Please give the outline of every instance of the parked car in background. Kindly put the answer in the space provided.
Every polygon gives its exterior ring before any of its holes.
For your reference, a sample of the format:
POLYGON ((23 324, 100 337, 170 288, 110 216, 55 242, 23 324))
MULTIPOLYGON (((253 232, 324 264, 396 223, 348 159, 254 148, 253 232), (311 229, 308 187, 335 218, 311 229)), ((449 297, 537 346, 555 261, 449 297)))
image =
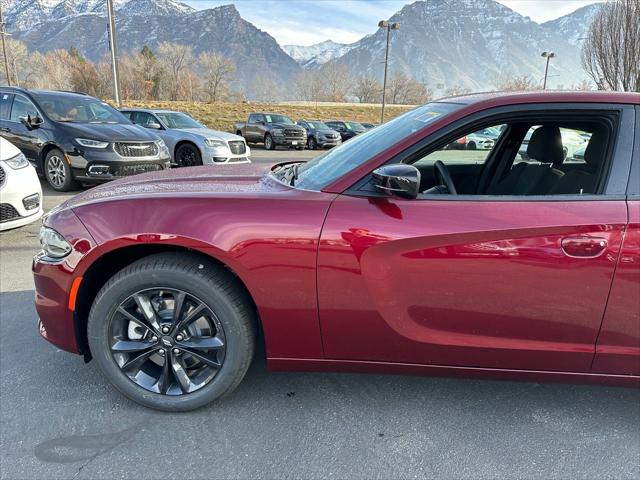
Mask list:
POLYGON ((340 133, 343 142, 352 138, 366 131, 365 127, 363 127, 359 122, 341 121, 331 120, 324 123, 328 126, 328 127, 340 133))
POLYGON ((180 167, 195 166, 206 164, 213 164, 250 163, 250 150, 243 137, 237 135, 207 128, 185 113, 167 110, 141 109, 121 109, 121 112, 135 124, 153 131, 164 141, 171 154, 173 164, 180 167))
MULTIPOLYGON (((118 192, 106 185, 78 195, 47 215, 41 234, 42 250, 33 261, 39 334, 58 347, 93 359, 106 378, 122 393, 145 406, 171 411, 194 409, 231 392, 242 380, 256 353, 265 351, 269 370, 304 370, 426 374, 640 386, 640 181, 639 94, 611 92, 520 92, 463 96, 418 107, 307 162, 280 162, 264 173, 240 164, 232 177, 197 166, 179 175, 157 172, 118 181, 118 192), (441 150, 442 146, 486 126, 509 125, 484 162, 463 152, 441 150), (577 128, 592 133, 585 154, 586 165, 564 164, 559 129, 577 128), (538 124, 527 149, 537 163, 512 162, 527 130, 538 124)), ((55 356, 59 369, 70 364, 55 356)))
POLYGON ((490 127, 489 128, 485 128, 471 134, 465 136, 465 148, 469 150, 488 150, 492 149, 500 135, 502 131, 498 128, 490 127))
POLYGON ((14 228, 31 223, 39 219, 43 214, 42 201, 42 192, 40 182, 34 168, 19 149, 4 138, 0 137, 0 231, 14 228))
POLYGON ((264 143, 266 150, 274 150, 277 146, 292 147, 301 150, 306 145, 307 139, 305 129, 295 124, 290 118, 285 115, 274 113, 251 113, 248 118, 247 122, 236 122, 234 126, 236 134, 243 137, 247 142, 258 143, 264 143))
MULTIPOLYGON (((562 128, 564 129, 560 129, 562 145, 565 159, 569 159, 573 158, 576 151, 586 148, 586 146, 590 138, 589 134, 578 130, 562 128)), ((518 153, 521 158, 526 161, 530 161, 530 157, 527 152, 527 148, 530 138, 538 127, 539 126, 533 126, 527 133, 518 153)))
POLYGON ((368 130, 376 127, 378 124, 371 123, 365 122, 360 122, 360 123, 364 128, 368 130))
POLYGON ((296 123, 301 127, 305 128, 307 136, 307 149, 314 150, 319 147, 322 148, 333 147, 342 143, 340 134, 336 131, 330 128, 321 121, 315 120, 307 120, 301 119, 296 123))
POLYGON ((165 144, 157 135, 141 127, 134 125, 122 114, 103 101, 87 95, 67 92, 40 90, 30 90, 14 87, 0 87, 0 135, 15 144, 44 177, 52 188, 58 191, 68 191, 77 188, 79 183, 99 183, 134 174, 170 168, 170 156, 165 144))

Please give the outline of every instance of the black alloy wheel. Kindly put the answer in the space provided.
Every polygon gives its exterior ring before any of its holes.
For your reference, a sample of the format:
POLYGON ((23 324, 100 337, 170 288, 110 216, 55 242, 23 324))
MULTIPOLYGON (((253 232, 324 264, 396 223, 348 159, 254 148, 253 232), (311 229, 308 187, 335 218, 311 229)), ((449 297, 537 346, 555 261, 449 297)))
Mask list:
POLYGON ((223 267, 210 262, 201 255, 174 252, 151 255, 129 265, 109 279, 96 296, 89 314, 87 326, 88 345, 92 356, 107 379, 122 393, 137 403, 163 411, 186 411, 201 407, 233 391, 244 377, 253 357, 258 320, 250 298, 239 280, 223 267))
POLYGON ((125 375, 132 381, 147 391, 168 395, 181 395, 193 392, 203 387, 213 379, 223 365, 225 353, 225 335, 220 321, 207 305, 196 297, 181 290, 156 288, 136 292, 121 303, 110 319, 110 349, 114 360, 125 375))
POLYGON ((177 148, 175 156, 176 158, 176 162, 179 167, 183 167, 198 166, 202 165, 201 155, 197 147, 192 144, 186 143, 181 145, 177 148))

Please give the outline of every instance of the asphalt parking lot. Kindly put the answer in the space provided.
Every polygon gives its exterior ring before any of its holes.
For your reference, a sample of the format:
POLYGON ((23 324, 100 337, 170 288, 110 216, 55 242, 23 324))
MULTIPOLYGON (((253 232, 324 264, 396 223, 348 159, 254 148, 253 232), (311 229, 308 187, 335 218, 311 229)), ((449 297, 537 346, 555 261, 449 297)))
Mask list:
MULTIPOLYGON (((241 385, 230 397, 198 411, 181 414, 158 413, 136 405, 111 389, 92 362, 86 366, 81 358, 62 352, 42 340, 37 333, 30 265, 32 255, 37 251, 39 223, 0 234, 0 475, 2 479, 137 478, 428 478, 638 478, 640 474, 640 390, 604 387, 373 375, 285 373, 267 373, 264 361, 256 361, 241 385)), ((256 146, 252 161, 266 164, 281 159, 311 158, 316 152, 267 152, 256 146)), ((68 197, 45 188, 45 206, 48 210, 68 197)))

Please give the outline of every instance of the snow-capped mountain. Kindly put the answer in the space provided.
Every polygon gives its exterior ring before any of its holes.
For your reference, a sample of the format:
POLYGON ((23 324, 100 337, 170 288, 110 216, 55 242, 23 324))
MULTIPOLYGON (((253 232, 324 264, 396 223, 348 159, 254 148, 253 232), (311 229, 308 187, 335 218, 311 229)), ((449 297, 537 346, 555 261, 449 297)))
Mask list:
MULTIPOLYGON (((282 85, 288 84, 300 69, 297 63, 281 49, 274 38, 243 19, 233 5, 229 5, 198 11, 186 5, 173 0, 117 0, 116 24, 120 52, 140 51, 145 44, 153 49, 161 42, 167 41, 193 46, 195 55, 206 50, 221 53, 234 62, 237 70, 237 87, 242 88, 249 94, 256 79, 263 77, 282 85)), ((26 43, 29 49, 44 52, 55 49, 69 49, 72 45, 84 56, 95 61, 105 58, 108 52, 106 9, 106 0, 65 0, 56 2, 43 0, 14 0, 11 4, 11 15, 7 14, 7 30, 12 33, 13 37, 26 43), (42 19, 40 23, 28 23, 23 21, 26 12, 42 11, 47 14, 34 17, 42 19)))
MULTIPOLYGON (((549 84, 552 88, 569 87, 587 78, 580 64, 581 39, 602 4, 588 6, 553 21, 539 24, 493 0, 421 0, 405 6, 390 19, 401 24, 401 29, 392 31, 388 74, 401 72, 427 84, 438 95, 453 87, 480 90, 494 89, 502 77, 528 75, 537 83, 544 74, 544 60, 539 56, 543 50, 553 50, 557 55, 550 64, 549 84)), ((233 4, 212 9, 196 10, 176 0, 115 0, 120 51, 139 51, 145 43, 153 49, 160 42, 167 41, 192 45, 195 52, 214 51, 229 57, 237 66, 237 85, 250 93, 252 84, 261 77, 286 87, 302 68, 315 69, 333 60, 349 66, 355 75, 374 75, 381 79, 386 33, 382 28, 352 44, 339 44, 330 40, 311 46, 279 46, 273 37, 242 18, 233 4)), ((106 24, 106 0, 5 0, 7 30, 17 39, 26 43, 30 50, 47 51, 52 49, 76 47, 81 54, 93 60, 103 59, 108 51, 106 24)))
MULTIPOLYGON (((495 88, 504 76, 529 75, 535 82, 540 81, 544 73, 544 60, 540 57, 541 51, 552 50, 558 55, 550 64, 549 83, 554 88, 561 86, 568 87, 587 78, 580 64, 580 50, 566 39, 582 36, 588 25, 567 16, 552 25, 541 25, 493 0, 426 0, 406 5, 389 20, 400 23, 400 30, 393 30, 389 58, 389 73, 401 72, 426 83, 439 94, 454 86, 476 91, 495 88)), ((380 29, 375 33, 365 37, 337 61, 349 66, 356 72, 382 77, 381 63, 384 56, 387 31, 380 29)))
POLYGON ((342 56, 355 46, 352 44, 346 44, 334 42, 329 39, 323 42, 309 46, 289 45, 285 45, 281 48, 286 52, 305 69, 314 69, 319 67, 331 60, 342 56))
POLYGON ((567 15, 554 20, 543 23, 542 26, 552 31, 562 32, 569 43, 576 46, 580 46, 588 28, 602 7, 602 4, 592 4, 581 8, 567 15))

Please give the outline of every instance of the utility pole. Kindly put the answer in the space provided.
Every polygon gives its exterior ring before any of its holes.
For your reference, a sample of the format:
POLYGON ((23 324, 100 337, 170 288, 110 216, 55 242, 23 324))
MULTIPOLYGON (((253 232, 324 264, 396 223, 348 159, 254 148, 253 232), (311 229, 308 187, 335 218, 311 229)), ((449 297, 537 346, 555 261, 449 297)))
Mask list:
POLYGON ((543 90, 547 89, 546 88, 548 75, 548 71, 550 59, 556 57, 556 55, 554 52, 550 52, 544 51, 546 52, 542 52, 541 57, 546 58, 545 75, 544 73, 543 90))
POLYGON ((119 88, 119 80, 117 58, 117 50, 116 33, 113 0, 107 0, 108 20, 109 47, 111 53, 112 73, 114 88, 114 100, 120 109, 122 106, 119 88))
POLYGON ((379 28, 386 28, 386 44, 384 64, 384 75, 383 84, 382 101, 381 120, 381 124, 384 123, 384 117, 386 101, 386 86, 387 80, 388 60, 390 40, 390 34, 391 30, 395 30, 399 29, 400 25, 399 23, 391 23, 385 20, 383 20, 378 23, 379 28))
POLYGON ((3 56, 4 60, 5 72, 8 86, 11 86, 11 80, 9 72, 9 64, 7 55, 6 51, 5 36, 8 35, 5 31, 2 10, 3 2, 4 1, 0 0, 0 37, 1 39, 3 56))

